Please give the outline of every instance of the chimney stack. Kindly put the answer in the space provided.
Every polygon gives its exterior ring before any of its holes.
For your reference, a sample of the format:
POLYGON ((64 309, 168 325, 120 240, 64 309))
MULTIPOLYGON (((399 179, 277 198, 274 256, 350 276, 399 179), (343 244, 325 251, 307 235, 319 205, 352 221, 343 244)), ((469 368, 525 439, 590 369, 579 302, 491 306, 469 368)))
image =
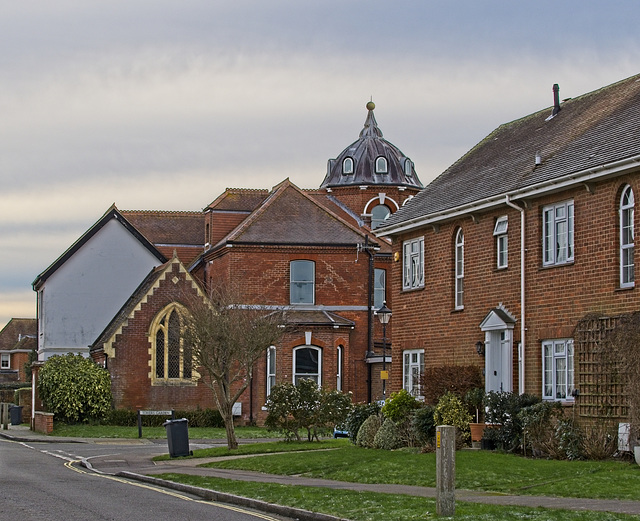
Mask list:
POLYGON ((554 83, 553 87, 554 99, 554 105, 552 113, 552 116, 555 116, 561 110, 559 96, 559 85, 554 83))

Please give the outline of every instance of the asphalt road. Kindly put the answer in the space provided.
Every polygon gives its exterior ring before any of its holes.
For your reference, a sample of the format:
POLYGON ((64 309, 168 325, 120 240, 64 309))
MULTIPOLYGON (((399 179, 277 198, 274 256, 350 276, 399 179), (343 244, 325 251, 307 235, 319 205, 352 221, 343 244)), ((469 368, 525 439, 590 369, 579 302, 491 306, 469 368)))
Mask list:
POLYGON ((0 439, 0 520, 40 521, 45 520, 84 521, 88 520, 131 521, 164 521, 202 519, 217 521, 286 521, 287 518, 250 511, 245 509, 204 500, 189 495, 110 475, 96 473, 79 466, 78 461, 81 457, 88 458, 113 454, 114 459, 125 450, 148 451, 152 453, 166 453, 166 446, 147 444, 140 445, 48 443, 23 443, 0 439))

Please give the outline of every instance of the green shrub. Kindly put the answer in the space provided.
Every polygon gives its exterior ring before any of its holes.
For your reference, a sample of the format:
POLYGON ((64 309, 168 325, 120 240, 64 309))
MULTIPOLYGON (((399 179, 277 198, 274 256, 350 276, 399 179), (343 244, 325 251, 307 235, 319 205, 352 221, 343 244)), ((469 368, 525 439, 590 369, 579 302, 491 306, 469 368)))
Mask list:
POLYGON ((398 423, 409 420, 412 411, 419 408, 421 404, 414 396, 404 389, 397 392, 392 393, 389 399, 387 399, 381 410, 385 417, 390 419, 397 424, 398 423))
POLYGON ((447 392, 439 401, 434 410, 434 420, 436 425, 451 425, 456 427, 456 435, 463 443, 468 441, 470 437, 469 423, 473 420, 467 408, 457 396, 451 392, 447 392))
POLYGON ((434 413, 435 407, 430 405, 426 405, 414 411, 411 421, 412 434, 418 445, 423 446, 423 447, 433 442, 436 431, 436 424, 434 418, 434 413))
POLYGON ((373 444, 374 448, 388 450, 394 450, 400 448, 404 445, 398 428, 395 422, 389 418, 386 418, 384 422, 380 427, 374 437, 373 444))
POLYGON ((380 415, 370 415, 363 423, 358 431, 356 443, 359 446, 367 448, 373 448, 375 436, 382 425, 382 421, 380 415))
POLYGON ((110 412, 112 397, 110 376, 107 370, 98 366, 90 359, 86 358, 81 355, 68 354, 63 356, 57 355, 48 359, 39 371, 38 382, 39 395, 48 411, 53 413, 58 421, 74 423, 102 419, 110 412))
POLYGON ((286 438, 300 440, 299 430, 306 429, 308 441, 318 439, 319 435, 332 430, 334 426, 344 422, 351 408, 351 395, 335 390, 331 391, 318 387, 317 383, 310 379, 302 379, 296 385, 288 383, 278 385, 273 388, 268 398, 266 406, 268 414, 264 424, 268 429, 283 432, 286 438))
POLYGON ((359 430, 362 425, 370 416, 379 414, 381 410, 381 405, 376 402, 371 403, 362 403, 354 405, 350 411, 344 423, 344 425, 349 433, 349 436, 352 443, 356 444, 357 437, 359 430))
MULTIPOLYGON (((187 418, 189 427, 199 427, 224 428, 224 423, 220 414, 217 410, 209 409, 184 410, 175 410, 175 419, 187 418)), ((110 411, 101 423, 108 425, 132 427, 137 426, 138 413, 134 410, 120 409, 115 409, 110 411)), ((158 427, 163 425, 170 416, 158 415, 141 415, 141 422, 143 427, 158 427)))
POLYGON ((525 408, 541 402, 540 398, 534 395, 528 394, 519 395, 512 392, 497 392, 491 391, 485 397, 485 422, 492 425, 491 429, 485 429, 484 438, 494 442, 498 448, 510 452, 518 451, 522 448, 523 426, 523 417, 520 413, 525 408))

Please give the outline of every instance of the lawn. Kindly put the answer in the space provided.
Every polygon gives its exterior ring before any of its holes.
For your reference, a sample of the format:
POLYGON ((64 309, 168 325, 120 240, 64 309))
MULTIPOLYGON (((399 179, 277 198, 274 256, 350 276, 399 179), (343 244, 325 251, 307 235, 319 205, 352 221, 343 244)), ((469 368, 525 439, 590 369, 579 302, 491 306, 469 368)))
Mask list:
MULTIPOLYGON (((456 488, 474 490, 491 491, 505 494, 640 500, 640 467, 634 463, 617 461, 566 461, 526 459, 518 456, 487 451, 464 450, 456 452, 456 488)), ((272 474, 295 475, 352 482, 405 484, 431 487, 435 487, 435 453, 423 454, 408 450, 388 451, 365 449, 352 445, 346 439, 314 444, 319 448, 330 448, 334 450, 306 452, 302 455, 294 452, 277 453, 292 450, 300 450, 295 447, 288 449, 289 444, 284 442, 254 444, 243 450, 255 453, 262 452, 277 452, 267 457, 247 458, 214 462, 203 465, 221 468, 249 470, 272 474)), ((194 456, 228 455, 229 451, 209 450, 195 451, 194 456)))
MULTIPOLYGON (((166 473, 154 477, 262 500, 270 503, 291 506, 315 512, 320 512, 355 521, 378 521, 384 519, 395 521, 414 521, 437 518, 435 499, 404 495, 329 489, 325 488, 278 485, 271 483, 246 482, 190 475, 166 473)), ((511 521, 518 519, 530 521, 628 521, 637 520, 637 516, 597 512, 587 512, 508 506, 499 506, 469 503, 456 501, 455 520, 511 521)))

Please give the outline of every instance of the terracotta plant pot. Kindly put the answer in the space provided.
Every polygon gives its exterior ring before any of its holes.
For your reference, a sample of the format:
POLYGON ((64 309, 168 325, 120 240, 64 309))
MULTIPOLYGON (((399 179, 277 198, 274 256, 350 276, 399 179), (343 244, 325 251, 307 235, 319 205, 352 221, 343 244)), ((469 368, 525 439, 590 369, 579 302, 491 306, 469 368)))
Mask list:
POLYGON ((486 423, 470 423, 471 438, 472 442, 480 442, 482 439, 484 431, 486 427, 486 423))

